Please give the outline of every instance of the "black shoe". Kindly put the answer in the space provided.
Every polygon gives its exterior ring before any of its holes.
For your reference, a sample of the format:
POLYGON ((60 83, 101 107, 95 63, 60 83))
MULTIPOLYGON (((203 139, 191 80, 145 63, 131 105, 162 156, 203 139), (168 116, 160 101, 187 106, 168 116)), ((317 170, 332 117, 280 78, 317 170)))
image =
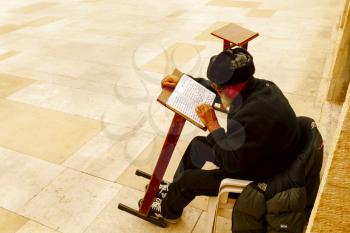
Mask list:
MULTIPOLYGON (((167 195, 169 188, 170 183, 166 183, 164 184, 160 184, 158 191, 156 195, 157 198, 164 199, 167 195)), ((146 185, 145 187, 146 191, 148 189, 148 185, 146 185)))
MULTIPOLYGON (((158 219, 162 219, 166 222, 168 223, 175 224, 179 222, 180 221, 180 217, 175 219, 170 219, 166 218, 161 215, 161 209, 162 199, 160 198, 155 198, 152 204, 148 215, 152 217, 154 217, 158 219)), ((138 204, 139 206, 140 207, 142 203, 143 199, 140 199, 138 204)))

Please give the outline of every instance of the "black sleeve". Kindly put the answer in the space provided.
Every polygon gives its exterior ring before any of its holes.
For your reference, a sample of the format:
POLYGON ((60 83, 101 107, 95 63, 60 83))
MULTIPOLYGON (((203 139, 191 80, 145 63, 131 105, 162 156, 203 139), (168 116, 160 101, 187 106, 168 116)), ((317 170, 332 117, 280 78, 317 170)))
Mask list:
POLYGON ((264 149, 268 142, 268 135, 272 132, 273 124, 270 123, 254 113, 248 113, 248 112, 235 119, 228 119, 228 128, 230 127, 230 134, 226 133, 224 129, 220 128, 214 131, 207 136, 207 140, 212 147, 215 153, 215 163, 223 170, 230 173, 235 173, 245 169, 258 161, 263 154, 264 149))
POLYGON ((217 103, 221 104, 221 101, 220 96, 218 96, 214 88, 212 87, 211 82, 210 80, 202 78, 194 78, 193 76, 186 74, 187 75, 205 87, 211 91, 216 94, 216 98, 215 98, 214 102, 217 103))

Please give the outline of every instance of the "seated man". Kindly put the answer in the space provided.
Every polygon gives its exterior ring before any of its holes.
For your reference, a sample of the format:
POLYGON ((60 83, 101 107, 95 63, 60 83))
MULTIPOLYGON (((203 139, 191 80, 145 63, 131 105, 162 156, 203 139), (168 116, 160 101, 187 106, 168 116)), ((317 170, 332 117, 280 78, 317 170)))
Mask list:
MULTIPOLYGON (((254 181, 266 179, 288 168, 297 153, 300 139, 300 133, 296 116, 288 101, 277 86, 269 81, 253 78, 255 70, 252 56, 244 49, 240 47, 226 50, 211 58, 207 73, 208 79, 195 78, 196 81, 209 88, 216 91, 218 99, 225 108, 229 107, 226 130, 220 126, 213 108, 208 105, 201 105, 197 107, 197 114, 207 128, 210 133, 207 137, 195 137, 188 146, 178 167, 172 183, 165 185, 161 185, 156 198, 153 203, 150 212, 152 216, 162 218, 169 223, 176 223, 181 216, 184 208, 197 196, 216 196, 222 180, 226 178, 244 179, 254 181), (219 168, 212 170, 204 170, 202 168, 207 160, 213 163, 219 168)), ((162 88, 174 88, 179 80, 176 76, 169 75, 162 80, 162 88)))

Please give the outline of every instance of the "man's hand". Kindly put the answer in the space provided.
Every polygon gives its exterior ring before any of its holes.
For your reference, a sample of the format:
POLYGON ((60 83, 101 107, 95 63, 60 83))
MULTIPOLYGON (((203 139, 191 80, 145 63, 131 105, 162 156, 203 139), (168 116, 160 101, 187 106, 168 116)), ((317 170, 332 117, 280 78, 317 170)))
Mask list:
POLYGON ((163 88, 172 89, 170 90, 174 89, 178 82, 179 82, 180 79, 181 78, 174 75, 169 75, 165 77, 161 82, 161 87, 163 88))
POLYGON ((219 124, 214 110, 210 105, 206 104, 201 104, 203 105, 199 105, 196 109, 196 112, 202 122, 208 129, 210 133, 214 131, 219 128, 221 128, 219 124))

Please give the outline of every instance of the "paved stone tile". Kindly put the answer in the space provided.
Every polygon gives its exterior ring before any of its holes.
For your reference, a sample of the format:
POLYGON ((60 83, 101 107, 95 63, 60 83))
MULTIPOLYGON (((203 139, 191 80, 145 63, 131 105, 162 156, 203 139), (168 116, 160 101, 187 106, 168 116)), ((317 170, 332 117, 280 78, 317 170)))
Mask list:
POLYGON ((25 223, 29 220, 24 217, 20 216, 5 209, 1 208, 0 209, 0 232, 3 233, 14 233, 25 224, 25 223))
POLYGON ((53 229, 56 229, 63 233, 78 233, 83 232, 86 227, 96 218, 100 212, 113 198, 117 193, 121 186, 73 170, 67 169, 20 210, 20 213, 53 229))
POLYGON ((101 130, 103 125, 98 121, 73 115, 62 113, 41 108, 8 100, 0 99, 0 118, 2 119, 0 123, 0 146, 48 161, 59 164, 65 160, 80 148, 84 144, 101 130))

